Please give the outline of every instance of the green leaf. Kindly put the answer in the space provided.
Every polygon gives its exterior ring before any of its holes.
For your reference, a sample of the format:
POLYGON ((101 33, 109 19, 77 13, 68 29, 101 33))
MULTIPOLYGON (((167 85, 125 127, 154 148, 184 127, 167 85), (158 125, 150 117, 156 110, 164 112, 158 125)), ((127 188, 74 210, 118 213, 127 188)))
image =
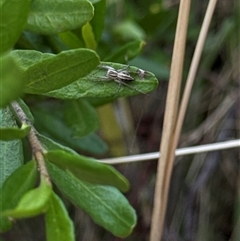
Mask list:
POLYGON ((87 134, 89 135, 79 138, 73 139, 73 141, 77 141, 80 143, 78 144, 80 149, 90 153, 93 154, 104 154, 108 150, 108 146, 101 138, 98 134, 94 133, 87 134))
POLYGON ((132 231, 136 223, 136 215, 135 211, 131 206, 125 197, 116 188, 107 186, 96 185, 81 181, 73 176, 73 175, 64 171, 60 169, 54 165, 49 163, 48 168, 52 179, 62 193, 67 196, 70 201, 75 205, 80 208, 88 214, 95 222, 103 227, 112 233, 116 236, 121 237, 125 237, 129 235, 132 231))
POLYGON ((1 72, 0 81, 0 107, 4 107, 8 104, 13 100, 14 100, 23 94, 24 90, 25 83, 23 81, 23 73, 22 71, 14 60, 11 55, 5 55, 4 57, 0 57, 0 74, 1 72))
POLYGON ((106 58, 105 57, 104 61, 109 62, 125 63, 125 62, 130 60, 136 57, 142 50, 145 44, 145 42, 140 40, 136 40, 129 43, 118 49, 112 54, 106 58))
POLYGON ((56 142, 45 136, 38 133, 37 132, 37 136, 44 148, 44 149, 49 150, 59 150, 59 149, 67 152, 70 153, 78 155, 78 153, 66 146, 64 146, 56 142))
POLYGON ((97 45, 94 35, 92 28, 92 26, 88 23, 86 23, 82 28, 82 35, 87 48, 94 50, 96 49, 97 45))
POLYGON ((82 99, 78 99, 80 100, 65 101, 64 104, 64 118, 68 126, 72 129, 73 129, 73 137, 80 137, 85 136, 99 128, 99 122, 97 113, 94 107, 91 105, 86 101, 82 99))
POLYGON ((0 3, 0 11, 1 15, 0 28, 0 54, 1 54, 12 48, 17 41, 26 23, 30 5, 30 1, 28 0, 17 0, 19 1, 11 0, 1 0, 0 3))
POLYGON ((14 171, 6 180, 3 184, 2 188, 0 190, 1 196, 2 198, 0 199, 1 203, 0 207, 4 210, 14 208, 17 204, 20 198, 29 190, 34 187, 35 184, 37 179, 37 175, 38 173, 37 168, 36 161, 33 160, 23 165, 14 171))
POLYGON ((90 24, 92 27, 96 42, 99 42, 100 38, 101 38, 104 27, 105 16, 106 12, 106 0, 102 0, 95 3, 94 4, 94 17, 91 19, 90 24))
MULTIPOLYGON (((23 161, 22 142, 19 140, 15 140, 11 141, 0 141, 0 165, 1 169, 0 182, 0 187, 1 187, 6 178, 11 175, 14 171, 22 165, 23 161)), ((0 127, 5 128, 13 127, 17 128, 17 125, 13 114, 8 107, 7 108, 1 109, 0 110, 0 127)))
POLYGON ((45 36, 46 41, 47 41, 49 46, 51 46, 52 51, 55 53, 59 53, 63 51, 69 50, 69 49, 65 44, 59 37, 58 35, 54 34, 55 35, 51 35, 45 36))
POLYGON ((92 4, 88 1, 84 0, 76 0, 72 1, 68 0, 56 0, 52 1, 46 0, 33 0, 32 3, 30 12, 27 24, 26 29, 40 34, 54 34, 78 28, 82 26, 87 22, 93 17, 93 8, 92 4))
POLYGON ((48 203, 52 193, 52 189, 49 185, 45 180, 45 178, 41 176, 41 182, 39 187, 35 189, 33 189, 24 194, 20 200, 17 206, 13 209, 4 211, 1 215, 6 216, 13 218, 27 218, 39 215, 40 214, 46 212, 48 205, 48 203))
POLYGON ((25 124, 24 123, 21 127, 21 129, 17 128, 0 128, 0 140, 9 141, 11 140, 25 138, 23 137, 27 136, 31 129, 31 126, 29 126, 25 124))
MULTIPOLYGON (((76 154, 78 155, 74 150, 66 146, 60 144, 49 138, 38 133, 37 134, 39 139, 46 150, 62 150, 66 151, 70 153, 76 154)), ((84 138, 85 140, 84 144, 86 145, 86 150, 90 151, 89 147, 87 149, 87 146, 93 146, 92 148, 94 148, 95 152, 101 153, 108 147, 102 147, 102 142, 98 141, 101 139, 97 139, 97 135, 93 135, 93 138, 84 138), (89 139, 91 140, 88 140, 89 139)), ((105 142, 104 145, 106 145, 105 142)), ((83 144, 82 147, 84 147, 83 144)))
POLYGON ((73 223, 69 216, 67 211, 63 203, 59 197, 54 193, 53 192, 49 201, 48 208, 48 209, 45 215, 46 231, 47 241, 53 241, 60 240, 69 241, 73 241, 75 240, 74 235, 74 230, 73 223))
POLYGON ((90 153, 101 154, 105 153, 107 150, 107 144, 98 136, 94 133, 90 133, 90 134, 81 138, 74 136, 74 131, 65 124, 63 116, 62 109, 55 106, 49 110, 46 106, 44 109, 38 108, 32 111, 35 117, 35 124, 36 128, 44 134, 50 137, 56 141, 61 143, 61 144, 69 147, 75 149, 79 149, 90 153), (44 118, 44 121, 41 120, 44 118))
MULTIPOLYGON (((17 204, 20 198, 28 191, 33 188, 36 182, 37 178, 37 166, 35 161, 31 161, 14 171, 6 180, 3 184, 2 188, 0 190, 0 203, 1 213, 5 210, 14 208, 17 204)), ((3 232, 8 230, 12 226, 12 222, 6 217, 1 217, 0 220, 0 231, 3 232)))
POLYGON ((59 38, 71 49, 76 49, 84 46, 84 44, 77 36, 77 35, 70 31, 66 31, 68 32, 60 33, 58 34, 59 38))
POLYGON ((15 51, 11 51, 10 54, 22 69, 24 71, 25 71, 30 67, 34 65, 39 63, 45 59, 56 56, 53 54, 47 53, 43 53, 38 51, 32 50, 13 50, 15 51))
POLYGON ((25 91, 26 93, 39 94, 43 93, 60 88, 77 80, 77 79, 86 75, 99 64, 99 59, 95 52, 90 50, 84 49, 77 49, 75 50, 64 51, 57 55, 52 57, 47 58, 35 64, 27 69, 24 75, 24 80, 27 85, 25 91))
POLYGON ((117 35, 121 36, 122 39, 127 40, 142 40, 144 39, 146 35, 143 29, 135 22, 131 20, 126 20, 122 22, 115 26, 114 31, 117 35))
POLYGON ((128 70, 131 75, 135 80, 127 83, 128 86, 121 84, 117 83, 113 80, 106 81, 102 78, 106 78, 107 70, 99 67, 93 71, 85 77, 80 79, 79 80, 60 89, 43 94, 50 97, 62 99, 76 99, 84 97, 94 97, 98 98, 109 97, 113 97, 117 98, 121 97, 134 95, 143 93, 147 93, 155 89, 158 85, 158 81, 154 75, 150 72, 146 75, 144 79, 139 77, 137 73, 138 67, 128 66, 120 64, 103 62, 102 64, 105 65, 110 66, 118 70, 124 68, 128 70))
POLYGON ((111 166, 99 162, 95 159, 79 155, 71 154, 61 150, 57 150, 53 151, 48 151, 45 155, 50 162, 53 163, 59 167, 64 170, 68 170, 72 173, 78 178, 84 181, 87 181, 93 183, 114 186, 120 190, 124 192, 129 191, 129 184, 128 180, 115 169, 111 166))

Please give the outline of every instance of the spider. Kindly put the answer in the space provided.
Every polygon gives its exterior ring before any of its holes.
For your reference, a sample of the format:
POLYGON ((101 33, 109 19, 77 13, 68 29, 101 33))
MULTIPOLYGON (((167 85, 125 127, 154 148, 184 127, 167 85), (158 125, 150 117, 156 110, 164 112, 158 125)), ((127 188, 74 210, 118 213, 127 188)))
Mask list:
POLYGON ((102 77, 102 79, 108 81, 112 80, 119 84, 119 85, 123 85, 127 86, 127 87, 135 90, 143 94, 145 94, 145 93, 133 87, 128 84, 127 83, 135 80, 126 69, 130 66, 126 66, 125 68, 116 70, 112 67, 105 65, 100 65, 99 67, 107 70, 107 72, 106 76, 102 77))

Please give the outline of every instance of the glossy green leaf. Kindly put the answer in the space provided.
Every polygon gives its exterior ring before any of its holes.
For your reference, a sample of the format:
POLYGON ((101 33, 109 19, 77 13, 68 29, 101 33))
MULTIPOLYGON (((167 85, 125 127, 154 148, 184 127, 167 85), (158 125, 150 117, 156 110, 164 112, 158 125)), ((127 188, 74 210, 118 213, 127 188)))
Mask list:
POLYGON ((24 90, 25 84, 23 80, 23 73, 22 71, 14 59, 9 54, 2 57, 0 57, 0 74, 1 72, 0 81, 0 107, 4 107, 12 101, 18 98, 24 93, 24 90))
POLYGON ((69 241, 73 241, 75 240, 74 236, 74 232, 73 223, 68 214, 68 212, 60 198, 54 193, 51 196, 50 201, 49 199, 48 209, 45 215, 46 231, 47 241, 53 241, 60 240, 69 241))
MULTIPOLYGON (((2 184, 8 176, 9 176, 18 168, 23 164, 23 160, 22 143, 20 140, 13 140, 11 141, 0 141, 0 165, 1 169, 0 182, 0 186, 1 188, 2 184)), ((3 128, 18 128, 13 114, 9 108, 7 107, 8 108, 0 109, 0 127, 3 128)))
POLYGON ((77 80, 77 79, 86 75, 99 64, 99 59, 95 52, 85 49, 77 49, 75 50, 64 51, 59 54, 52 57, 47 58, 35 64, 27 69, 24 75, 24 81, 27 83, 25 91, 26 93, 39 94, 47 92, 56 89, 60 88, 77 80))
POLYGON ((45 155, 50 162, 53 163, 59 167, 64 170, 68 170, 72 173, 78 178, 84 181, 87 181, 93 183, 114 186, 120 190, 124 192, 129 191, 129 183, 127 179, 116 170, 116 169, 109 165, 104 164, 99 162, 95 159, 79 155, 70 154, 61 150, 57 150, 53 151, 48 151, 45 155))
POLYGON ((17 41, 26 23, 30 5, 30 1, 28 0, 17 0, 19 1, 11 0, 1 0, 0 3, 0 11, 1 15, 0 28, 0 54, 1 54, 6 51, 11 49, 17 41))
POLYGON ((27 218, 39 215, 40 214, 46 212, 48 206, 48 202, 50 198, 52 193, 52 189, 47 182, 46 182, 44 177, 41 177, 41 182, 39 187, 35 189, 33 189, 24 194, 20 200, 17 206, 13 209, 4 211, 3 216, 11 217, 12 218, 27 218))
POLYGON ((145 42, 140 40, 136 40, 125 45, 114 52, 111 55, 104 59, 104 61, 111 62, 124 63, 134 58, 138 55, 139 55, 143 48, 145 44, 145 42))
POLYGON ((31 129, 31 126, 24 124, 23 124, 21 128, 22 129, 16 128, 0 128, 0 140, 9 141, 11 140, 25 138, 23 137, 27 136, 31 129))
POLYGON ((54 165, 49 163, 48 168, 52 179, 62 193, 67 196, 70 201, 75 205, 80 208, 88 214, 94 221, 96 223, 100 225, 112 233, 116 236, 121 237, 125 237, 129 235, 133 230, 133 229, 136 224, 136 215, 135 211, 131 206, 126 198, 114 187, 91 184, 80 180, 75 177, 70 173, 64 171, 60 169, 54 165))
POLYGON ((82 137, 78 137, 74 135, 74 130, 67 126, 64 121, 63 116, 62 109, 58 109, 55 105, 55 110, 53 109, 48 110, 47 107, 44 109, 40 109, 32 110, 35 117, 35 124, 36 128, 44 134, 65 146, 67 146, 73 149, 79 149, 90 153, 101 154, 105 153, 107 150, 107 145, 99 136, 94 133, 90 133, 89 135, 82 137))
POLYGON ((99 122, 97 113, 94 107, 91 105, 86 101, 82 99, 78 100, 65 101, 64 104, 64 118, 68 126, 72 129, 73 129, 73 137, 80 137, 85 136, 99 128, 99 122))
POLYGON ((87 22, 93 17, 93 6, 89 1, 85 0, 76 0, 72 1, 68 0, 56 0, 52 1, 46 0, 34 0, 32 3, 30 12, 27 23, 26 29, 37 33, 44 34, 54 34, 78 28, 82 26, 87 22))
POLYGON ((82 36, 84 40, 86 47, 90 49, 95 50, 97 46, 97 45, 94 34, 92 28, 92 26, 88 23, 86 23, 82 28, 82 36))
POLYGON ((76 99, 84 97, 114 97, 116 98, 125 96, 129 96, 138 94, 147 93, 155 89, 158 85, 158 81, 152 73, 148 73, 144 78, 140 78, 137 73, 138 67, 128 66, 120 64, 103 62, 102 64, 105 65, 110 66, 116 69, 121 69, 126 68, 135 80, 127 83, 128 86, 121 84, 117 83, 113 80, 108 81, 104 79, 107 73, 107 70, 99 67, 93 71, 88 75, 86 77, 82 78, 75 82, 60 89, 46 93, 44 94, 47 96, 63 99, 76 99))
MULTIPOLYGON (((12 209, 16 206, 21 197, 28 191, 33 188, 36 182, 37 178, 37 166, 35 161, 31 161, 14 171, 6 180, 3 184, 2 188, 0 190, 0 209, 1 214, 4 210, 12 209)), ((8 230, 12 226, 12 222, 6 217, 1 217, 0 220, 0 231, 3 232, 8 230)))

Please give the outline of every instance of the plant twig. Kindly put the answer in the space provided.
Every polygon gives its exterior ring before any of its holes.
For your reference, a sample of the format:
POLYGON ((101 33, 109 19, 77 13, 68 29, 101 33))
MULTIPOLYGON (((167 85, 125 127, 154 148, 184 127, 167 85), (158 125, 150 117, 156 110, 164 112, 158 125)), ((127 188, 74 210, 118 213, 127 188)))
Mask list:
MULTIPOLYGON (((208 144, 196 146, 188 147, 184 148, 176 149, 175 154, 177 156, 189 155, 220 150, 235 148, 240 148, 240 139, 235 139, 237 140, 229 140, 227 141, 208 144)), ((144 154, 125 156, 121 157, 111 158, 101 159, 100 162, 110 164, 112 165, 117 164, 129 163, 136 162, 145 161, 149 161, 158 159, 161 155, 160 152, 155 152, 151 153, 144 154)))
POLYGON ((51 186, 51 183, 49 174, 47 170, 43 154, 44 149, 41 144, 37 137, 35 129, 30 121, 20 106, 16 101, 15 101, 11 103, 11 105, 17 116, 22 125, 24 123, 32 127, 28 135, 28 139, 30 143, 33 155, 36 160, 37 161, 40 174, 44 177, 47 183, 51 186))

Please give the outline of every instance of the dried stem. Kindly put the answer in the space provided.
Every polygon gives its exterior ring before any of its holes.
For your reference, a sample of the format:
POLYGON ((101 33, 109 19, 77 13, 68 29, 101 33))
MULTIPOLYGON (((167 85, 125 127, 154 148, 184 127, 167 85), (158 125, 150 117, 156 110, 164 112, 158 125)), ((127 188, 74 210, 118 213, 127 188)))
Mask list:
POLYGON ((174 152, 171 147, 173 139, 173 134, 175 127, 176 120, 178 109, 179 96, 182 76, 183 62, 184 58, 186 37, 188 22, 189 11, 190 7, 190 0, 181 0, 180 3, 178 20, 177 25, 176 36, 174 46, 168 91, 166 105, 166 110, 164 120, 162 139, 160 148, 161 152, 161 162, 159 158, 158 166, 154 200, 154 205, 152 215, 151 230, 150 237, 150 241, 160 241, 162 236, 163 227, 166 210, 167 203, 168 191, 173 164, 174 159, 171 155, 170 151, 174 152))
POLYGON ((162 235, 163 225, 167 203, 168 192, 174 159, 175 150, 177 146, 182 125, 186 110, 187 105, 198 66, 206 36, 215 6, 217 0, 210 0, 199 37, 194 55, 187 80, 187 82, 182 100, 177 123, 176 125, 177 106, 176 102, 178 99, 179 91, 178 86, 181 79, 181 74, 183 62, 183 55, 185 47, 186 28, 190 5, 190 1, 181 1, 180 6, 178 22, 172 62, 168 93, 166 107, 166 112, 164 120, 164 129, 161 146, 161 152, 162 156, 158 166, 158 172, 155 193, 153 214, 152 221, 152 226, 150 238, 151 241, 160 241, 162 235), (177 97, 171 96, 176 93, 177 97), (173 111, 176 111, 174 115, 173 111), (179 50, 180 54, 177 53, 179 50))
POLYGON ((35 128, 34 127, 31 122, 26 115, 20 106, 16 101, 15 101, 11 103, 11 105, 17 116, 19 120, 22 124, 25 123, 30 126, 31 126, 31 129, 28 135, 28 139, 30 143, 32 150, 33 155, 36 160, 38 164, 38 166, 41 176, 43 176, 48 184, 51 186, 51 183, 49 173, 48 173, 44 159, 43 153, 44 149, 41 144, 37 137, 35 128))
MULTIPOLYGON (((195 50, 191 64, 184 91, 179 112, 175 133, 174 144, 175 148, 176 148, 179 138, 182 126, 189 100, 192 88, 194 82, 200 59, 203 49, 208 30, 216 4, 217 0, 210 0, 207 9, 203 23, 199 36, 195 50)), ((228 101, 233 101, 234 98, 228 98, 228 101)), ((225 106, 223 108, 227 109, 225 106)))

